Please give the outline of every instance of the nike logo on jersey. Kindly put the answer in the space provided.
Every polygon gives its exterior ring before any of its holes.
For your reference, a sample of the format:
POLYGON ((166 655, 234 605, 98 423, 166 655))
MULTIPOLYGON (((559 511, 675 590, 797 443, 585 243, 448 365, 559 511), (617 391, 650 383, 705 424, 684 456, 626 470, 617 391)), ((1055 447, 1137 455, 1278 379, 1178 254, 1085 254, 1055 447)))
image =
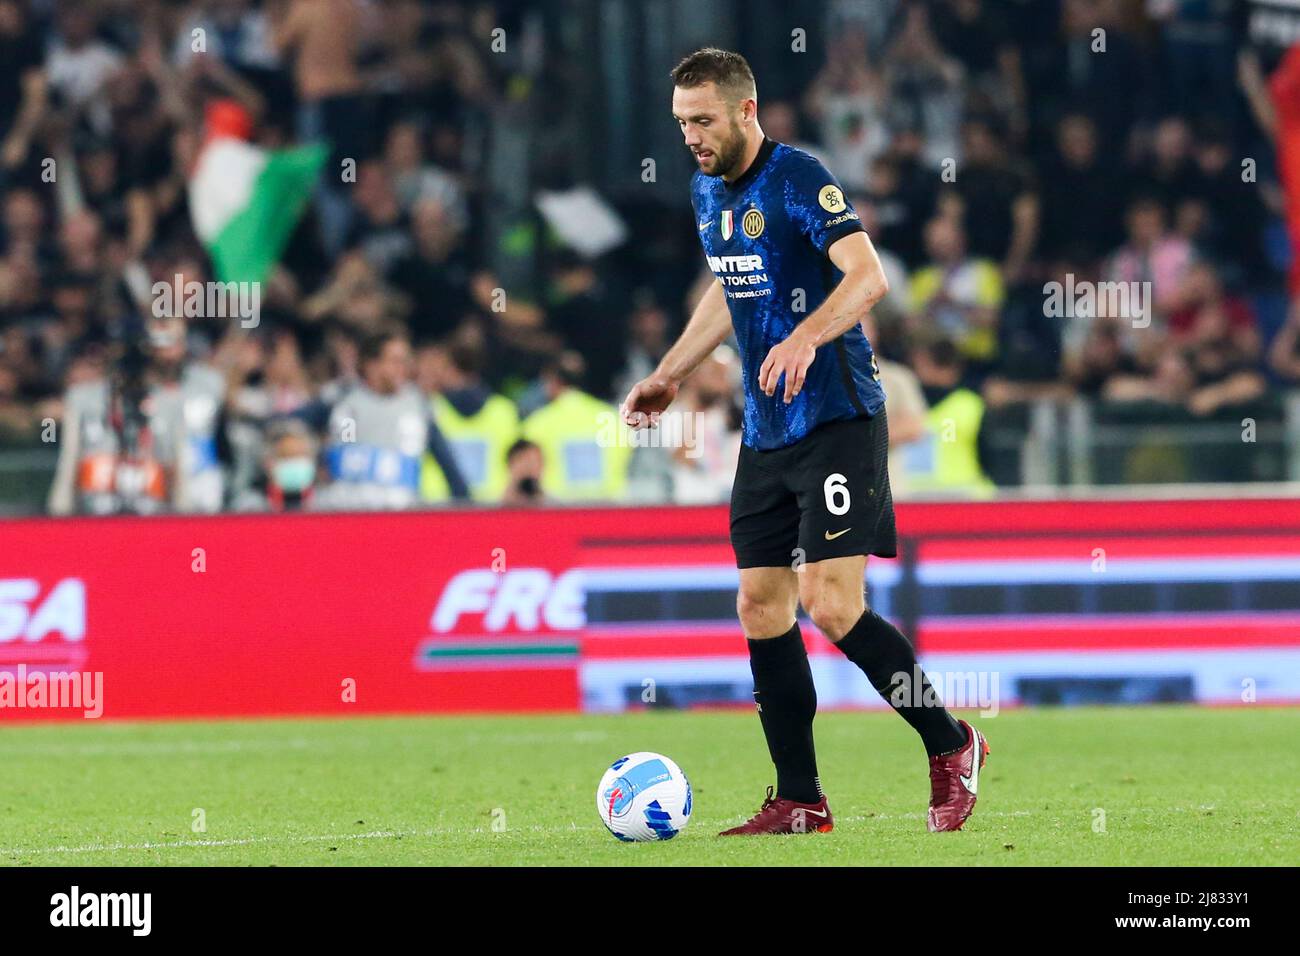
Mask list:
POLYGON ((829 531, 824 532, 825 541, 831 541, 847 533, 852 528, 848 528, 840 531, 833 534, 829 531))
POLYGON ((699 222, 698 227, 699 231, 703 231, 708 228, 711 224, 713 220, 706 220, 699 222))

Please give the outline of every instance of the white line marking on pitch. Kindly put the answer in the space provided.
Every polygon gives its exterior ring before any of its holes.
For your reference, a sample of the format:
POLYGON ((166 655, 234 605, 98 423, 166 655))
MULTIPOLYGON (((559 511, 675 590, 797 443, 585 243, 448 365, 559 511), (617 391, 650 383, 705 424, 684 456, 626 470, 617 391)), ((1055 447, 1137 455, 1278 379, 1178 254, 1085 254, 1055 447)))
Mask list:
MULTIPOLYGON (((15 857, 49 854, 64 854, 198 848, 220 848, 267 844, 287 844, 338 841, 348 841, 448 835, 484 834, 489 832, 485 827, 466 829, 440 828, 398 831, 384 830, 353 834, 326 834, 322 835, 249 837, 218 840, 189 840, 165 842, 94 844, 79 846, 25 847, 0 847, 0 857, 15 857)), ((600 830, 597 826, 578 826, 572 821, 566 826, 532 826, 511 828, 510 833, 543 833, 600 830)), ((838 818, 843 822, 859 823, 892 819, 924 819, 924 813, 854 815, 838 818)), ((1014 811, 992 811, 979 814, 981 818, 1017 818, 1036 815, 1036 811, 1018 810, 1014 811)), ((728 820, 719 819, 700 823, 704 828, 727 824, 728 820)))
POLYGON ((374 831, 356 834, 339 834, 311 835, 299 837, 255 837, 221 840, 193 840, 169 842, 148 842, 133 844, 94 844, 74 847, 64 846, 23 848, 16 847, 0 848, 0 855, 17 856, 37 854, 111 852, 130 850, 197 848, 215 848, 261 844, 317 842, 393 838, 434 835, 437 831, 374 831))
MULTIPOLYGON (((254 837, 220 840, 191 840, 167 842, 96 844, 80 846, 26 847, 0 847, 0 857, 15 857, 48 854, 71 854, 136 850, 148 850, 233 847, 264 844, 284 844, 452 835, 485 834, 491 831, 483 827, 468 828, 449 828, 397 831, 373 831, 356 834, 335 834, 275 837, 254 837)), ((909 812, 896 814, 886 813, 847 815, 836 818, 843 823, 865 823, 875 821, 924 819, 925 813, 909 812)), ((566 826, 531 826, 510 828, 509 833, 545 833, 601 830, 599 826, 579 826, 572 821, 566 826)), ((1020 818, 1038 815, 1038 811, 1028 810, 990 811, 979 813, 979 819, 1000 818, 1020 818)), ((1130 811, 1149 812, 1185 811, 1201 809, 1177 806, 1152 808, 1125 808, 1130 811)), ((730 825, 739 817, 701 821, 697 828, 730 825)))

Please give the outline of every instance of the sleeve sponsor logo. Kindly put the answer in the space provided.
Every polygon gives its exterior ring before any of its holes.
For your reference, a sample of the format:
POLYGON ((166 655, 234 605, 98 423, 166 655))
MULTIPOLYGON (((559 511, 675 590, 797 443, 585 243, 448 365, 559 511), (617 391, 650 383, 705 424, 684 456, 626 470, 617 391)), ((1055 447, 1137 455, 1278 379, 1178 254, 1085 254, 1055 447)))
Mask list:
POLYGON ((831 213, 843 213, 847 207, 842 191, 833 184, 828 184, 821 189, 818 195, 818 201, 822 208, 831 213))

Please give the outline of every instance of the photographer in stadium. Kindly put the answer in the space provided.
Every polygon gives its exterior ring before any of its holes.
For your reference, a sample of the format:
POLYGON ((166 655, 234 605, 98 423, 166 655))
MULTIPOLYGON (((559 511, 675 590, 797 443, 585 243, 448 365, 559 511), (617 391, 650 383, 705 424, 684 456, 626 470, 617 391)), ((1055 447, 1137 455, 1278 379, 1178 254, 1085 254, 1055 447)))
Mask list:
POLYGON ((181 380, 184 351, 184 321, 176 318, 124 322, 111 354, 109 374, 96 381, 74 385, 66 392, 56 474, 49 498, 49 511, 54 514, 146 514, 184 510, 187 502, 187 441, 181 380))

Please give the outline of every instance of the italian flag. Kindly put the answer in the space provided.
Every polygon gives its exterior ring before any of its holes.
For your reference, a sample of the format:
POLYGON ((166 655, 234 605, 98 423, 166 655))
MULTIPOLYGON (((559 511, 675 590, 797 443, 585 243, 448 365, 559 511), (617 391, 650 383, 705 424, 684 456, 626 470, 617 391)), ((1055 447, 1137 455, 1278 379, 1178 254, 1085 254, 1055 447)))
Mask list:
POLYGON ((213 260, 217 280, 261 283, 276 264, 310 197, 311 191, 330 150, 324 144, 283 150, 266 150, 246 142, 253 126, 250 115, 241 105, 228 99, 211 102, 206 111, 206 139, 187 184, 193 229, 213 260))

